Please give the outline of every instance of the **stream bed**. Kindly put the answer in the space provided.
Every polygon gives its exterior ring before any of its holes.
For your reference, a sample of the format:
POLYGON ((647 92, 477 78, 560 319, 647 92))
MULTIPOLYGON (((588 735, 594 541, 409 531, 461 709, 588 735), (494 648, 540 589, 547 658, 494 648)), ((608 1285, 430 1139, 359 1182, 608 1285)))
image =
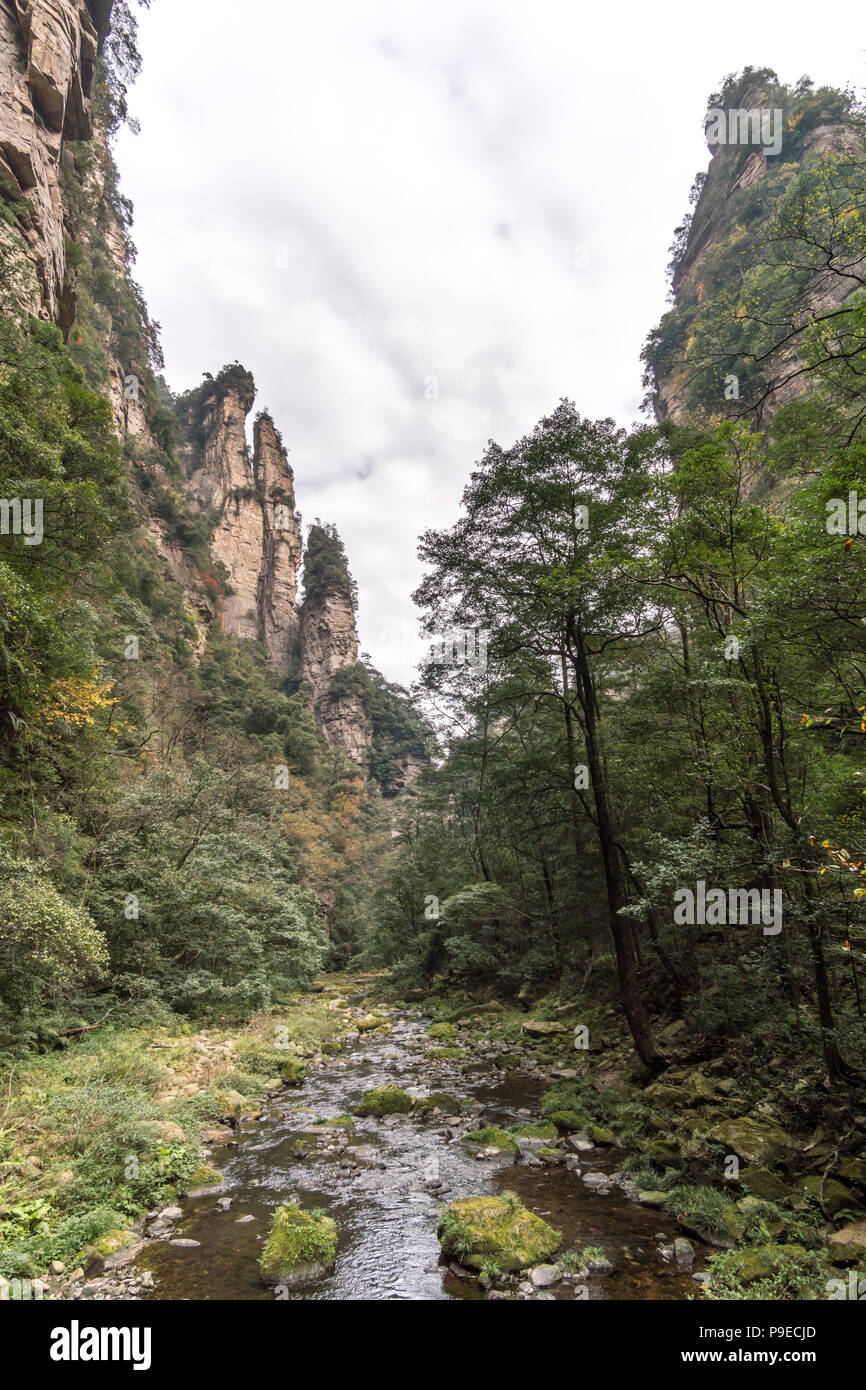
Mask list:
MULTIPOLYGON (((426 1060, 420 1046, 427 1025, 420 1018, 397 1018, 390 1034, 364 1034, 352 1039, 343 1053, 309 1072, 302 1089, 282 1092, 268 1103, 260 1118, 240 1123, 233 1143, 214 1148, 211 1162, 223 1171, 225 1193, 184 1200, 170 1240, 150 1240, 135 1262, 155 1277, 150 1298, 180 1300, 274 1300, 274 1290, 259 1283, 257 1264, 275 1206, 295 1198, 306 1208, 321 1207, 336 1221, 340 1239, 334 1274, 290 1296, 294 1299, 345 1300, 429 1300, 486 1298, 479 1281, 441 1260, 435 1225, 443 1201, 512 1189, 526 1206, 563 1232, 565 1250, 601 1246, 615 1269, 580 1286, 566 1280, 545 1291, 545 1297, 631 1300, 688 1298, 700 1293, 690 1273, 661 1258, 656 1247, 680 1234, 672 1217, 629 1201, 615 1185, 604 1195, 585 1186, 578 1170, 533 1163, 529 1154, 480 1160, 458 1138, 468 1125, 443 1114, 356 1119, 354 1130, 314 1124, 353 1111, 365 1090, 391 1081, 414 1093, 441 1091, 468 1100, 472 1127, 505 1126, 537 1119, 540 1098, 550 1083, 539 1074, 499 1071, 489 1058, 459 1062, 426 1060)), ((616 1151, 598 1149, 579 1156, 582 1171, 614 1171, 616 1151)), ((695 1269, 705 1263, 699 1248, 695 1269)))

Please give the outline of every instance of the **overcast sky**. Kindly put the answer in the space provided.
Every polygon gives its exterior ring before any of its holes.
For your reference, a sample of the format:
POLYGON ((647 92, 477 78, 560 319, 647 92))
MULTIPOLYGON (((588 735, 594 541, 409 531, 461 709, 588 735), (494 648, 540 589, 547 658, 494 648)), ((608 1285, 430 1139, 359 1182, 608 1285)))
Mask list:
POLYGON ((611 416, 625 426, 640 417, 641 343, 665 309, 667 253, 696 172, 710 161, 701 126, 707 97, 744 65, 772 67, 788 82, 807 72, 817 84, 866 85, 866 25, 861 0, 840 0, 831 10, 807 0, 784 4, 582 3, 578 0, 318 0, 155 0, 140 20, 144 70, 130 102, 142 132, 117 141, 122 185, 135 204, 136 273, 163 336, 169 384, 178 392, 237 358, 255 374, 259 408, 270 408, 288 446, 305 525, 317 517, 337 524, 359 586, 361 643, 387 677, 408 683, 420 648, 410 595, 421 575, 415 544, 422 529, 454 523, 467 476, 491 437, 508 446, 567 395, 589 417, 611 416))

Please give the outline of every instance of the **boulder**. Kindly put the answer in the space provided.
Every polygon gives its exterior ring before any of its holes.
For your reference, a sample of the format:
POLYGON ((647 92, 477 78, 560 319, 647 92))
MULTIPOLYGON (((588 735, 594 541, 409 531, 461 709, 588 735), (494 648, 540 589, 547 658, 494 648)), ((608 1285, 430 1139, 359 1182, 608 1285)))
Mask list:
POLYGON ((260 1280, 267 1285, 284 1285, 289 1288, 299 1288, 323 1278, 334 1269, 336 1258, 337 1229, 335 1222, 320 1211, 303 1211, 295 1205, 281 1205, 275 1212, 265 1247, 259 1261, 260 1280))
POLYGON ((785 1200, 790 1196, 790 1192, 785 1183, 768 1169, 755 1165, 751 1165, 740 1173, 740 1180, 754 1195, 767 1201, 778 1202, 785 1200))
POLYGON ((858 1205, 845 1185, 832 1178, 828 1177, 823 1180, 817 1175, 810 1175, 801 1180, 798 1186, 803 1194, 821 1205, 830 1216, 858 1205))
POLYGON ((489 1127, 483 1129, 467 1132, 463 1137, 463 1142, 471 1146, 483 1149, 493 1149, 499 1151, 510 1151, 517 1152, 520 1146, 515 1135, 495 1127, 489 1127))
POLYGON ((547 1261, 561 1248, 562 1236, 546 1222, 522 1206, 513 1194, 506 1193, 502 1196, 488 1196, 459 1199, 448 1206, 440 1216, 437 1232, 444 1254, 470 1268, 478 1269, 487 1262, 495 1263, 503 1272, 523 1270, 547 1261))
POLYGON ((525 1020, 522 1025, 522 1030, 528 1037, 544 1037, 565 1034, 571 1031, 569 1025, 563 1023, 551 1022, 540 1020, 525 1020))
POLYGON ((284 1085, 293 1086, 300 1086, 306 1078, 306 1065, 300 1057, 289 1055, 282 1062, 279 1069, 280 1080, 284 1085))
POLYGON ((410 1094, 394 1083, 387 1084, 368 1090, 355 1110, 355 1114, 361 1116, 381 1116, 393 1114, 406 1114, 412 1111, 414 1102, 410 1094))
POLYGON ((866 1263, 866 1220, 849 1224, 828 1236, 827 1247, 831 1262, 835 1265, 843 1266, 866 1263))
POLYGON ((798 1150, 798 1143, 776 1124, 756 1120, 746 1117, 725 1119, 706 1132, 707 1139, 720 1144, 746 1162, 762 1165, 776 1162, 798 1150))

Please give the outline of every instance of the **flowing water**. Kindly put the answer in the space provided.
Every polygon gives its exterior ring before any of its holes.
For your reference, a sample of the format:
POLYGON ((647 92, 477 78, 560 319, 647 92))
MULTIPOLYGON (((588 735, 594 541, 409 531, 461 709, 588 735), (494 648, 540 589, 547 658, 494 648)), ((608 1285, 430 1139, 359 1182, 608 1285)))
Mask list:
MULTIPOLYGON (((628 1202, 615 1186, 604 1196, 587 1189, 576 1171, 474 1157, 441 1115, 356 1119, 354 1131, 334 1129, 323 1135, 313 1121, 352 1112, 365 1090, 392 1081, 412 1091, 443 1091, 476 1103, 477 1124, 505 1126, 536 1118, 545 1084, 540 1076, 499 1073, 489 1059, 466 1063, 426 1061, 418 1045, 426 1026, 418 1019, 401 1019, 388 1036, 365 1035, 349 1044, 354 1049, 310 1072, 302 1090, 282 1093, 259 1119, 239 1125, 234 1146, 215 1148, 212 1163, 222 1168, 231 1205, 224 1211, 215 1196, 188 1200, 173 1235, 198 1242, 193 1248, 153 1240, 137 1263, 153 1272, 156 1284, 152 1297, 164 1299, 274 1300, 274 1291, 259 1284, 257 1264, 274 1207, 292 1198, 326 1211, 337 1223, 339 1238, 336 1272, 310 1288, 293 1293, 291 1298, 440 1300, 486 1297, 476 1279, 457 1276, 441 1258, 435 1225, 442 1200, 512 1189, 525 1205, 563 1232, 565 1249, 601 1246, 615 1267, 614 1274, 590 1279, 586 1286, 590 1299, 672 1299, 693 1296, 699 1291, 689 1275, 662 1261, 656 1251, 658 1235, 677 1236, 676 1223, 663 1213, 628 1202)), ((582 1158, 584 1171, 615 1168, 615 1154, 598 1149, 582 1158)), ((575 1284, 562 1283, 550 1291, 558 1298, 575 1298, 575 1284)))

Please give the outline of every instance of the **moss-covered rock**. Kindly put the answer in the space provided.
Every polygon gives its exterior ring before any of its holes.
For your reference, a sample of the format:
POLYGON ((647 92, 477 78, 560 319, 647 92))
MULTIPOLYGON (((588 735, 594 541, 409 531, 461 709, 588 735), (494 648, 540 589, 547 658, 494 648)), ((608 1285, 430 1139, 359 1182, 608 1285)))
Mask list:
POLYGON ((519 1151, 518 1141, 514 1135, 496 1127, 490 1127, 469 1132, 463 1136, 463 1142, 479 1148, 494 1148, 505 1151, 519 1151))
POLYGON ((115 1254, 120 1250, 127 1249, 136 1244, 140 1237, 135 1231, 120 1229, 115 1229, 99 1237, 94 1243, 93 1248, 103 1259, 115 1254))
POLYGON ((410 1113, 413 1108, 413 1099, 410 1094, 392 1082, 367 1091, 355 1111, 356 1116, 382 1116, 390 1114, 410 1113))
POLYGON ((229 1124, 236 1124, 250 1105, 246 1098, 237 1091, 229 1089, 219 1092, 214 1098, 214 1108, 220 1120, 229 1124))
POLYGON ((846 1186, 834 1179, 829 1177, 823 1180, 817 1175, 810 1175, 801 1180, 798 1187, 802 1193, 816 1202, 820 1202, 825 1210, 832 1216, 844 1210, 853 1208, 857 1204, 846 1186))
POLYGON ((777 1202, 787 1199, 791 1194, 785 1183, 768 1169, 755 1165, 751 1165, 740 1173, 740 1180, 754 1195, 767 1201, 777 1202))
POLYGON ((770 1277, 792 1259, 802 1259, 806 1253, 803 1247, 798 1245, 764 1245, 730 1253, 725 1259, 726 1273, 743 1286, 761 1279, 770 1277))
POLYGON ((503 1271, 521 1270, 548 1260, 562 1247, 561 1234, 528 1210, 510 1193, 500 1197, 494 1196, 464 1198, 451 1203, 440 1216, 437 1231, 443 1253, 470 1268, 478 1269, 485 1263, 495 1264, 503 1271))
POLYGON ((830 1235, 827 1244, 829 1256, 834 1265, 843 1266, 858 1264, 866 1265, 866 1219, 846 1226, 830 1235))
POLYGON ((184 1186, 183 1191, 189 1196, 194 1198, 213 1194, 223 1190, 225 1186, 225 1181, 221 1171, 203 1162, 194 1171, 184 1186))
POLYGON ((282 1284, 290 1288, 297 1288, 320 1279, 333 1270, 336 1260, 337 1229, 335 1222, 320 1211, 307 1212, 294 1205, 282 1205, 275 1212, 265 1247, 259 1261, 260 1279, 265 1285, 282 1284))
POLYGON ((458 1047, 441 1047, 428 1049, 427 1056, 432 1059, 445 1060, 457 1060, 461 1059, 463 1055, 462 1050, 458 1047))
POLYGON ((762 1165, 774 1163, 797 1150, 798 1146, 795 1140, 777 1125, 744 1117, 733 1119, 726 1119, 707 1131, 706 1138, 722 1145, 745 1162, 762 1165))
POLYGON ((544 1141, 554 1141, 558 1136, 558 1130, 554 1124, 541 1122, 517 1125, 510 1128, 509 1132, 518 1138, 538 1139, 544 1141))
POLYGON ((495 1059, 495 1066, 500 1070, 514 1070, 519 1068, 521 1064, 521 1058, 515 1054, 509 1052, 505 1052, 498 1055, 495 1059))
POLYGON ((375 1014, 370 1013, 357 1020, 355 1025, 359 1032, 363 1033, 373 1031, 383 1026, 387 1021, 375 1014))
POLYGON ((306 1065, 300 1057, 293 1055, 288 1055, 281 1063, 279 1070, 280 1079, 284 1085, 295 1086, 301 1085, 306 1077, 306 1065))
POLYGON ((593 1143, 599 1146, 610 1147, 616 1144, 615 1136, 609 1128, 591 1123, 584 1128, 586 1133, 593 1143))
POLYGON ((427 1031, 427 1036, 432 1039, 438 1039, 448 1041, 453 1041, 457 1036, 458 1029, 454 1023, 438 1022, 430 1026, 427 1031))
POLYGON ((422 1115, 429 1114, 436 1109, 451 1115, 459 1114, 464 1102, 460 1099, 447 1093, 433 1093, 428 1096, 416 1097, 414 1109, 422 1115))
POLYGON ((326 1118, 321 1120, 321 1124, 325 1126, 352 1129, 355 1127, 355 1120, 353 1116, 348 1114, 342 1114, 335 1117, 326 1118))
POLYGON ((591 1123, 586 1116, 570 1109, 554 1110, 548 1117, 555 1126, 559 1132, 565 1133, 585 1131, 587 1124, 591 1123))

